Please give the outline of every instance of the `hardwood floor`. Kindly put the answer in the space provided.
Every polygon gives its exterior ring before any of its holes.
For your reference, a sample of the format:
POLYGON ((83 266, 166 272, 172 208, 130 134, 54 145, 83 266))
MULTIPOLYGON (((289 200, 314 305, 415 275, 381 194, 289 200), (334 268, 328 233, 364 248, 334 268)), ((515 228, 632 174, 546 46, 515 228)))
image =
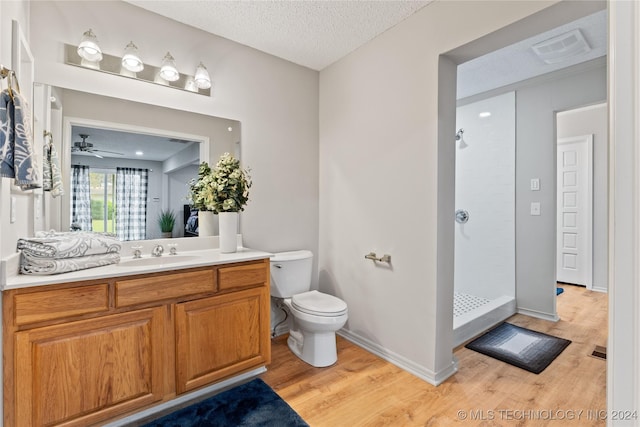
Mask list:
POLYGON ((480 426, 604 426, 606 411, 606 361, 590 356, 596 345, 607 346, 607 295, 589 291, 578 286, 562 285, 565 290, 558 298, 558 310, 561 320, 554 323, 517 314, 507 320, 511 323, 572 340, 572 342, 550 366, 537 375, 467 349, 462 346, 453 351, 459 362, 459 371, 437 388, 338 336, 338 363, 328 368, 313 368, 295 357, 287 348, 285 336, 272 340, 272 364, 262 378, 313 427, 364 426, 440 426, 457 425, 480 426))

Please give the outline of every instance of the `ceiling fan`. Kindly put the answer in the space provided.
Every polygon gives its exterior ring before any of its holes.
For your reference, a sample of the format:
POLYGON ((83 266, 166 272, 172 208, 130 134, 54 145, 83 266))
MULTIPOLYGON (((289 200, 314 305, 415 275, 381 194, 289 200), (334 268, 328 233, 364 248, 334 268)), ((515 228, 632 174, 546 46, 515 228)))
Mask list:
POLYGON ((72 152, 84 152, 89 153, 99 158, 105 158, 101 155, 97 153, 99 152, 104 153, 108 153, 118 155, 124 155, 124 153, 95 149, 93 148, 93 144, 85 141, 90 136, 87 134, 79 134, 83 141, 78 141, 74 142, 73 146, 71 149, 72 152))

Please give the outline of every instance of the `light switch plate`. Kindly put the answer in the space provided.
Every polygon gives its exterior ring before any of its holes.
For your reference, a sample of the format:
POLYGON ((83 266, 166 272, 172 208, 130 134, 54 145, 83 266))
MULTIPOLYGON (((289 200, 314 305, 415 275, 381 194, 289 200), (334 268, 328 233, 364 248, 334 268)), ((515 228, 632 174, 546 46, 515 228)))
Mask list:
POLYGON ((530 209, 530 214, 533 216, 540 216, 541 214, 541 206, 540 202, 531 202, 530 209))
POLYGON ((11 196, 10 201, 10 223, 15 223, 16 221, 16 205, 17 203, 16 198, 15 196, 11 196))
POLYGON ((535 179, 531 179, 530 186, 531 191, 539 191, 540 189, 540 180, 537 178, 533 178, 535 179))

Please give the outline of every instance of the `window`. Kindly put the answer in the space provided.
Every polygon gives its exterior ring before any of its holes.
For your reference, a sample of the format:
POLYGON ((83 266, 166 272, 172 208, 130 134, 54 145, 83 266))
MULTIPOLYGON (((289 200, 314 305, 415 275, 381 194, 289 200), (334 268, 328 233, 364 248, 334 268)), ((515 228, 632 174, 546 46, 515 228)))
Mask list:
POLYGON ((115 223, 115 173, 112 172, 106 171, 91 171, 90 176, 91 212, 92 224, 92 230, 98 232, 106 232, 115 233, 116 228, 115 223))

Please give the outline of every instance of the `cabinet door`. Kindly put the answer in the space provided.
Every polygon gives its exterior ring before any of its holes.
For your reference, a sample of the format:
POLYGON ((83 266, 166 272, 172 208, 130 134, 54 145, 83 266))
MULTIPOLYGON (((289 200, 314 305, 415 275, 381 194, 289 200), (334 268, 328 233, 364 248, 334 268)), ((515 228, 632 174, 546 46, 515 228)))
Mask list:
POLYGON ((166 307, 143 310, 29 330, 16 333, 15 349, 16 383, 16 426, 86 426, 149 404, 163 398, 164 353, 164 326, 166 307))
POLYGON ((268 293, 265 286, 250 289, 204 299, 177 304, 176 309, 176 376, 176 387, 179 394, 249 369, 270 363, 269 316, 268 293))

